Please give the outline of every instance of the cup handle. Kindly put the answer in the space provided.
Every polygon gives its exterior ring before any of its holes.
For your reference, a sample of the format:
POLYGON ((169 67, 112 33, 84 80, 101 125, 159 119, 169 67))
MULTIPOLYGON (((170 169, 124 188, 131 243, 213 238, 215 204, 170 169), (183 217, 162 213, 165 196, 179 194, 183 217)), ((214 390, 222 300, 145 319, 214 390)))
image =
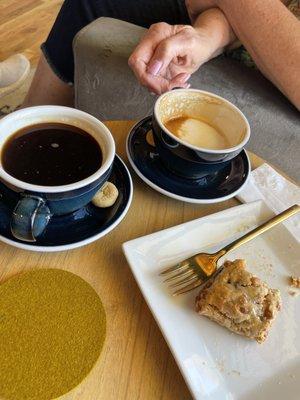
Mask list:
POLYGON ((177 142, 166 134, 166 133, 162 131, 161 134, 161 138, 164 143, 167 147, 173 148, 177 148, 179 145, 179 143, 177 142))
POLYGON ((21 199, 20 199, 13 212, 11 222, 11 231, 14 237, 20 240, 30 242, 35 242, 37 237, 43 232, 51 218, 51 213, 44 199, 38 196, 26 195, 23 194, 21 199))

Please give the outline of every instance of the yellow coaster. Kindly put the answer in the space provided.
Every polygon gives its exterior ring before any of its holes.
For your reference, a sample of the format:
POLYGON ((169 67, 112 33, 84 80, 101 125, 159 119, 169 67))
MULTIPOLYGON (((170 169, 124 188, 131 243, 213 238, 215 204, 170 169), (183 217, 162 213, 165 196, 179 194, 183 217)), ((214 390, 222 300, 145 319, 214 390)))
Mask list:
POLYGON ((10 279, 0 285, 0 398, 8 400, 48 400, 56 398, 71 390, 83 380, 92 368, 99 356, 104 342, 106 330, 106 321, 104 308, 98 295, 90 285, 78 276, 67 271, 51 269, 26 272, 10 279))

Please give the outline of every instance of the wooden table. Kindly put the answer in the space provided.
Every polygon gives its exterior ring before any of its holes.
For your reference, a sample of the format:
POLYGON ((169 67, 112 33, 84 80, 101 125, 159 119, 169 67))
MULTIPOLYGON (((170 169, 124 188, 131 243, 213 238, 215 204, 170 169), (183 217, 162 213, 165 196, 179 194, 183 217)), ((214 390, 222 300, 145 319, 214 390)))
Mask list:
MULTIPOLYGON (((134 193, 132 205, 126 217, 115 230, 100 240, 79 249, 56 253, 37 253, 24 251, 1 243, 0 279, 2 281, 19 272, 31 269, 32 267, 65 269, 79 275, 92 285, 99 294, 104 304, 107 316, 107 336, 103 351, 96 365, 84 382, 72 391, 60 398, 66 400, 139 400, 179 400, 192 399, 190 394, 170 351, 141 294, 121 250, 121 244, 125 241, 238 205, 238 201, 234 199, 218 204, 206 205, 187 204, 164 196, 153 190, 140 180, 131 169, 134 185, 134 193)), ((125 151, 125 138, 133 122, 110 122, 106 125, 111 129, 116 142, 118 154, 127 162, 125 151)), ((263 160, 250 154, 252 168, 262 165, 263 160)))

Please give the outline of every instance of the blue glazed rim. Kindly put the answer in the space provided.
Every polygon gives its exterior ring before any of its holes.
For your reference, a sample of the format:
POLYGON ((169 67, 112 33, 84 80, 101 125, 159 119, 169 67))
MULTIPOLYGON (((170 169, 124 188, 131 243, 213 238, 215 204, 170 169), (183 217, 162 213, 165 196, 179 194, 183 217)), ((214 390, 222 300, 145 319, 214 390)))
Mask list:
POLYGON ((109 180, 116 184, 119 191, 119 196, 116 202, 112 207, 103 209, 97 208, 91 203, 79 210, 64 216, 56 216, 52 218, 44 233, 39 237, 35 243, 28 244, 13 237, 10 231, 10 217, 15 204, 7 204, 1 181, 0 183, 0 240, 15 247, 33 251, 53 252, 58 251, 68 250, 86 245, 104 236, 114 229, 123 219, 127 213, 131 204, 133 193, 133 186, 131 176, 125 164, 117 154, 114 160, 111 174, 109 180))
POLYGON ((141 120, 132 128, 127 137, 126 148, 129 161, 133 169, 142 180, 155 190, 169 197, 186 202, 200 204, 207 204, 225 201, 237 195, 242 189, 247 182, 250 175, 251 169, 249 158, 245 150, 238 154, 224 169, 212 175, 199 179, 189 179, 183 178, 171 172, 164 167, 155 148, 146 142, 146 134, 152 129, 152 117, 150 116, 141 120))

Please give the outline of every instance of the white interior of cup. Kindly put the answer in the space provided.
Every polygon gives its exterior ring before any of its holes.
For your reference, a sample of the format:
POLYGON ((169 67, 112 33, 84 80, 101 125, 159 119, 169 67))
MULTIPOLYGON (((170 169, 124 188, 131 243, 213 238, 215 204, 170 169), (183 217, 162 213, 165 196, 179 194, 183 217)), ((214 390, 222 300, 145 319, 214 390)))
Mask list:
POLYGON ((161 95, 155 103, 154 112, 157 122, 160 124, 161 128, 176 140, 187 146, 196 150, 201 150, 210 153, 225 153, 234 151, 245 146, 250 137, 250 126, 244 114, 234 105, 221 97, 208 92, 195 89, 177 89, 161 95), (163 124, 172 118, 181 117, 199 118, 215 127, 225 135, 231 147, 219 150, 216 150, 204 148, 200 148, 183 141, 167 129, 163 124))
POLYGON ((16 111, 0 120, 0 161, 1 155, 2 147, 9 137, 21 129, 36 124, 53 122, 62 123, 81 128, 95 138, 101 148, 102 154, 102 165, 95 173, 83 180, 71 184, 59 186, 43 186, 30 184, 17 179, 8 174, 3 168, 0 162, 0 176, 4 181, 13 186, 20 189, 41 192, 49 192, 54 193, 67 191, 77 189, 93 182, 104 174, 111 165, 114 159, 115 153, 115 144, 112 135, 106 126, 94 117, 82 111, 67 107, 59 106, 39 106, 35 107, 31 107, 16 111))

